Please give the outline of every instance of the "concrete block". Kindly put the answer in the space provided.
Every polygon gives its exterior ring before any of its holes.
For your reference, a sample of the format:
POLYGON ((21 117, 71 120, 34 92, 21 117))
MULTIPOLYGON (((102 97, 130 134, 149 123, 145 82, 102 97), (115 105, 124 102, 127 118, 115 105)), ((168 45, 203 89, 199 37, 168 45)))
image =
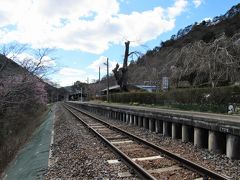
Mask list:
POLYGON ((172 123, 172 139, 180 139, 181 137, 181 125, 177 123, 172 123))
POLYGON ((143 126, 142 121, 142 117, 138 116, 138 126, 141 127, 143 126))
POLYGON ((123 122, 126 122, 126 113, 124 113, 123 116, 123 122))
POLYGON ((193 142, 194 136, 194 129, 193 131, 194 128, 192 126, 182 125, 182 142, 193 142))
POLYGON ((134 124, 133 123, 133 115, 129 115, 130 119, 130 125, 134 124))
POLYGON ((171 123, 169 122, 164 121, 163 124, 163 136, 171 136, 171 123))
POLYGON ((117 112, 117 120, 120 120, 120 112, 117 112))
POLYGON ((227 157, 229 157, 231 159, 240 159, 240 137, 238 136, 233 135, 229 134, 227 134, 226 143, 226 153, 227 157))
POLYGON ((145 128, 148 129, 149 129, 149 118, 145 118, 145 128))
POLYGON ((160 120, 156 119, 155 122, 155 132, 158 133, 160 132, 160 120))
POLYGON ((208 146, 208 130, 200 128, 194 127, 194 146, 196 146, 202 148, 207 148, 208 146))
POLYGON ((125 120, 126 124, 129 124, 129 114, 126 113, 126 122, 125 120))
POLYGON ((156 131, 155 130, 155 119, 153 119, 149 118, 149 130, 152 132, 156 131))
POLYGON ((226 138, 225 134, 218 132, 214 131, 210 131, 209 129, 208 142, 208 149, 209 151, 213 151, 219 153, 225 153, 226 145, 226 138))
POLYGON ((159 120, 159 133, 163 134, 163 121, 161 120, 159 120))
POLYGON ((135 115, 133 115, 134 122, 134 126, 137 126, 137 116, 135 115))
POLYGON ((143 126, 146 130, 147 128, 147 119, 144 117, 142 117, 143 121, 143 126))

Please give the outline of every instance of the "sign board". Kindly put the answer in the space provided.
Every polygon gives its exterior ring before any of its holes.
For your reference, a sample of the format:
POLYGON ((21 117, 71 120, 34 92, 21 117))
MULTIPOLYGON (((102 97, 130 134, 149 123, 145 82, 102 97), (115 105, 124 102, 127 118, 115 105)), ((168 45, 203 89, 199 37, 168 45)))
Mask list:
POLYGON ((168 90, 169 86, 169 81, 168 77, 163 77, 162 80, 162 90, 168 90))

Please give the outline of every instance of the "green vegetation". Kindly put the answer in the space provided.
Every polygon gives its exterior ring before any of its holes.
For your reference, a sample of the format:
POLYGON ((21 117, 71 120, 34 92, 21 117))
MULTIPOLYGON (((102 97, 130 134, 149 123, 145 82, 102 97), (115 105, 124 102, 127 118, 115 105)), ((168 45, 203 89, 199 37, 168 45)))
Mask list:
MULTIPOLYGON (((133 105, 146 104, 146 105, 167 107, 176 109, 189 110, 208 112, 227 113, 227 108, 229 103, 236 103, 236 104, 240 103, 240 86, 230 86, 228 87, 204 88, 175 89, 173 89, 167 92, 163 92, 151 93, 145 92, 123 93, 111 94, 109 98, 110 102, 119 103, 125 103, 133 105)), ((104 96, 99 99, 106 101, 106 96, 104 96)))

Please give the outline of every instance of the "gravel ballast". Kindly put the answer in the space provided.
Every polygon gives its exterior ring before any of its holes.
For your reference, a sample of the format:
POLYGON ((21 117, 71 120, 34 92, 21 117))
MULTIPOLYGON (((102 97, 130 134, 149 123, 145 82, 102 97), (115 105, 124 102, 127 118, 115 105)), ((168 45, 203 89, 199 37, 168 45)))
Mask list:
POLYGON ((107 160, 113 159, 117 159, 117 157, 95 137, 78 121, 65 109, 59 104, 57 105, 54 128, 54 141, 51 148, 52 150, 51 156, 49 162, 49 167, 48 171, 46 175, 46 179, 137 179, 136 177, 120 178, 117 173, 128 172, 128 167, 121 163, 115 164, 108 164, 107 160))
POLYGON ((120 128, 157 145, 165 149, 181 156, 196 163, 212 170, 220 174, 228 176, 229 178, 239 180, 240 178, 240 160, 232 160, 227 157, 223 154, 217 154, 213 152, 208 151, 208 149, 204 149, 196 147, 190 142, 186 143, 182 143, 181 139, 173 139, 170 137, 165 137, 161 134, 153 132, 151 132, 147 129, 142 128, 132 125, 127 124, 119 120, 111 119, 107 119, 106 117, 97 115, 105 121, 120 128))

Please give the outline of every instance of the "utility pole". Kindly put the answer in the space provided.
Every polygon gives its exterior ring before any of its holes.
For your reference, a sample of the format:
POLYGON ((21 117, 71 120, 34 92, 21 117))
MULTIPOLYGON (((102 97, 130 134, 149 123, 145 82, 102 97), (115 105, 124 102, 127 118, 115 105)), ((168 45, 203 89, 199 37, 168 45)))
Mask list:
POLYGON ((107 66, 107 102, 109 102, 109 62, 107 57, 107 63, 103 63, 107 66))
POLYGON ((100 83, 101 77, 101 70, 99 65, 99 80, 98 84, 99 90, 99 98, 101 95, 101 81, 100 83))
POLYGON ((100 83, 100 65, 99 67, 99 85, 100 83))
POLYGON ((84 91, 86 95, 86 99, 90 98, 89 97, 89 93, 90 95, 89 90, 89 77, 87 77, 87 81, 86 79, 87 84, 84 88, 84 91))

